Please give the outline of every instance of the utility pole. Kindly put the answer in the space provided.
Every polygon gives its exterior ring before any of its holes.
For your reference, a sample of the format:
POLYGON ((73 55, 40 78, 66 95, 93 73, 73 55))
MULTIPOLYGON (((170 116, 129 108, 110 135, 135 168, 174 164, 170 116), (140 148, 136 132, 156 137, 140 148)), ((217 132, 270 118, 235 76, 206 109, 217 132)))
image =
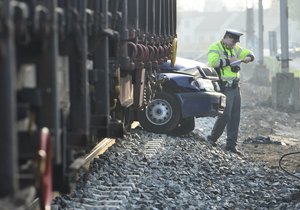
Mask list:
POLYGON ((258 35, 259 39, 258 48, 258 63, 259 65, 263 65, 264 63, 264 55, 263 51, 264 47, 264 38, 263 33, 264 29, 263 22, 263 7, 262 0, 259 0, 258 18, 258 35))
POLYGON ((300 96, 299 92, 300 88, 300 83, 299 78, 295 77, 294 78, 294 74, 289 72, 289 59, 288 44, 289 40, 288 25, 288 5, 287 0, 280 0, 280 20, 281 42, 281 73, 277 73, 276 76, 272 78, 272 105, 274 108, 294 110, 299 111, 300 109, 300 96))
POLYGON ((289 62, 288 43, 288 39, 289 34, 288 29, 288 7, 287 0, 281 0, 280 3, 280 22, 281 40, 281 67, 282 73, 288 73, 289 71, 289 62))
POLYGON ((254 27, 254 4, 253 0, 247 0, 246 20, 246 47, 250 49, 254 49, 255 45, 254 27))
POLYGON ((264 64, 264 37, 263 30, 264 32, 263 19, 263 7, 262 0, 259 0, 258 9, 258 51, 256 57, 257 63, 257 67, 256 65, 255 70, 253 73, 253 77, 255 82, 260 85, 269 86, 270 82, 270 72, 264 64))

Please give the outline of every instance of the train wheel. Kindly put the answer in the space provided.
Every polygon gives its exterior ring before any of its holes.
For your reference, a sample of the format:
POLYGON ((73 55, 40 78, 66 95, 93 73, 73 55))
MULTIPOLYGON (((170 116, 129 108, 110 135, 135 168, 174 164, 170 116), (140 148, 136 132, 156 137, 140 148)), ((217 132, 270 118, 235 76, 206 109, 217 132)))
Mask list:
POLYGON ((46 210, 51 209, 52 191, 52 159, 51 142, 50 133, 48 128, 42 128, 40 135, 40 148, 38 153, 39 157, 39 189, 41 204, 42 209, 46 210))
POLYGON ((170 135, 177 136, 178 136, 186 134, 194 130, 195 126, 195 121, 194 117, 187 117, 189 118, 181 119, 179 123, 174 129, 167 133, 170 135))
POLYGON ((145 107, 144 109, 140 111, 139 116, 139 121, 143 128, 151 132, 158 133, 166 133, 171 130, 174 129, 179 122, 181 113, 180 110, 179 105, 176 99, 171 95, 167 93, 162 92, 162 93, 157 94, 156 98, 145 107))

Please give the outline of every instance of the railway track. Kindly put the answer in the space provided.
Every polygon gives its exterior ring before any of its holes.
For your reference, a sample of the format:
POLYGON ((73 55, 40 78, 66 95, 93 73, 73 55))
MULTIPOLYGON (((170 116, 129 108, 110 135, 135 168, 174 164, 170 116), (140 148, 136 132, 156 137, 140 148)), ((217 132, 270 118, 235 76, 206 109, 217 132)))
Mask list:
POLYGON ((217 209, 221 208, 228 209, 253 209, 257 208, 268 209, 296 209, 300 207, 291 195, 296 192, 297 181, 285 176, 280 170, 269 169, 262 163, 254 162, 227 152, 224 152, 222 148, 214 148, 207 144, 200 135, 196 133, 178 138, 150 133, 138 130, 122 139, 117 139, 115 144, 108 150, 92 162, 88 172, 82 173, 76 185, 76 189, 69 194, 64 194, 56 198, 52 204, 52 209, 164 209, 217 209))
POLYGON ((70 165, 70 169, 73 170, 78 170, 83 167, 86 168, 88 168, 92 160, 102 154, 111 146, 115 143, 115 139, 111 138, 105 138, 99 142, 88 154, 82 157, 75 159, 73 163, 70 165))
MULTIPOLYGON (((128 164, 133 166, 127 167, 125 162, 115 162, 113 155, 108 154, 108 155, 101 153, 102 155, 94 159, 91 166, 91 171, 84 175, 79 182, 85 183, 89 186, 88 191, 79 198, 76 198, 69 201, 68 200, 64 200, 65 205, 83 209, 124 209, 131 196, 137 192, 136 183, 140 183, 140 178, 144 175, 144 171, 147 166, 147 161, 150 161, 152 157, 162 151, 164 142, 162 138, 148 140, 140 149, 135 148, 135 144, 132 144, 133 147, 129 150, 120 151, 118 152, 123 153, 128 160, 128 164), (132 156, 140 156, 142 153, 142 161, 130 163, 132 156), (104 171, 92 171, 95 169, 103 166, 107 169, 104 171)), ((52 209, 60 209, 59 205, 53 205, 52 209)), ((83 162, 80 158, 76 164, 83 162)), ((137 208, 139 207, 134 205, 130 208, 137 208)), ((58 200, 63 199, 63 196, 57 199, 58 200)), ((126 142, 130 145, 132 143, 126 142)), ((118 153, 114 155, 118 156, 118 153)), ((85 165, 83 164, 77 164, 80 165, 85 165)))

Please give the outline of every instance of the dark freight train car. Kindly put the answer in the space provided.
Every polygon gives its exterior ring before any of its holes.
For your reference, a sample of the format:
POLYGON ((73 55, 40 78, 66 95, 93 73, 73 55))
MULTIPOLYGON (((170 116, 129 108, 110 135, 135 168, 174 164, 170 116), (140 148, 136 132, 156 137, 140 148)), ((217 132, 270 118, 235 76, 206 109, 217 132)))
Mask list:
POLYGON ((0 0, 0 117, 0 202, 6 202, 7 208, 26 207, 38 198, 43 209, 50 208, 52 190, 64 191, 68 190, 71 169, 76 167, 76 160, 105 138, 122 136, 124 130, 137 118, 137 114, 154 96, 155 73, 159 65, 168 59, 175 57, 176 45, 176 0, 0 0))

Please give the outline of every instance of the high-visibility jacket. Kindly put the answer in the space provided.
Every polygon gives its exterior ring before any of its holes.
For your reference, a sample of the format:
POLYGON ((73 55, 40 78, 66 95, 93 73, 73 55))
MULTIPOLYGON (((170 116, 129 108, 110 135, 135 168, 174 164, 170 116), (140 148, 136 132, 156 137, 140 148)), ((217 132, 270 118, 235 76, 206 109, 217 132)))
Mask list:
POLYGON ((208 55, 208 65, 211 67, 215 68, 219 68, 220 72, 220 76, 223 81, 228 81, 233 80, 237 78, 239 78, 240 74, 239 72, 236 73, 231 71, 231 67, 228 59, 232 57, 234 57, 238 60, 242 60, 249 56, 253 59, 254 59, 254 55, 252 51, 241 47, 237 44, 231 49, 228 48, 219 41, 213 44, 209 47, 207 57, 208 55))

